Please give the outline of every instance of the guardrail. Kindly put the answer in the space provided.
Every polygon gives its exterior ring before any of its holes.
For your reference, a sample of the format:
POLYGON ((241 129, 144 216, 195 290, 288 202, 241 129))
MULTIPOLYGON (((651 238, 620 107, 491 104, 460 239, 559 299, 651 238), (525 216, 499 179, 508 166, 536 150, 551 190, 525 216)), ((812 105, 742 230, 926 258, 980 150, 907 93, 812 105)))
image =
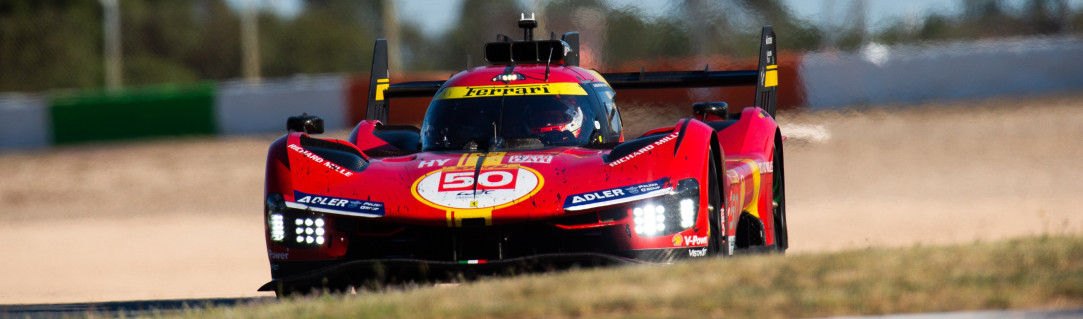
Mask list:
MULTIPOLYGON (((364 117, 368 75, 315 75, 271 80, 256 84, 233 81, 187 85, 168 85, 126 89, 118 92, 99 90, 59 91, 39 95, 0 94, 0 150, 31 149, 53 145, 180 135, 251 134, 283 131, 286 117, 306 112, 324 117, 327 130, 347 129, 364 117)), ((1083 38, 1076 37, 1006 39, 914 45, 886 46, 869 45, 859 52, 815 52, 792 58, 791 68, 797 71, 788 82, 794 95, 786 104, 816 109, 827 109, 857 105, 914 104, 935 100, 968 99, 1007 95, 1022 95, 1083 90, 1083 60, 1083 38)), ((663 98, 667 102, 679 98, 724 100, 735 106, 743 105, 740 95, 722 91, 704 95, 702 91, 660 93, 648 90, 623 94, 623 102, 663 98)), ((392 121, 420 119, 428 102, 423 99, 406 99, 391 110, 392 121)), ((448 74, 431 73, 397 77, 395 81, 438 79, 448 74)))

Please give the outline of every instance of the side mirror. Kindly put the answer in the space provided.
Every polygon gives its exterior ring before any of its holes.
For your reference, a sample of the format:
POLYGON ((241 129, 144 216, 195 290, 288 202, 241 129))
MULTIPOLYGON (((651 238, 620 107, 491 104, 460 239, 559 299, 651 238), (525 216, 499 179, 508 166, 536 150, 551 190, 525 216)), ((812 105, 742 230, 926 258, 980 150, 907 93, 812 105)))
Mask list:
POLYGON ((704 121, 708 120, 707 116, 710 115, 719 119, 710 119, 712 120, 729 120, 728 104, 724 102, 698 102, 693 104, 693 116, 697 117, 704 121))
POLYGON ((310 134, 320 134, 324 132, 324 126, 322 118, 314 115, 308 115, 305 113, 301 115, 289 117, 287 121, 287 130, 293 132, 304 132, 310 134))

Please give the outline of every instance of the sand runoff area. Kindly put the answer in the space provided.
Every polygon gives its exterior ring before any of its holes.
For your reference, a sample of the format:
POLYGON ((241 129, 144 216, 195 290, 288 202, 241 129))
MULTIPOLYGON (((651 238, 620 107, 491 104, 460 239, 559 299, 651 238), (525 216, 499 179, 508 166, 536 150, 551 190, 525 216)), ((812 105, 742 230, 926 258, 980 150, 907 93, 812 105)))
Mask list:
MULTIPOLYGON (((56 149, 0 153, 0 304, 51 303, 123 300, 265 296, 254 291, 270 277, 263 237, 262 192, 266 147, 277 135, 178 139, 64 147, 56 149)), ((791 254, 888 246, 933 245, 974 242, 1033 235, 1083 232, 1083 95, 1017 99, 1001 99, 920 106, 903 109, 872 108, 846 112, 784 112, 778 118, 790 140, 785 144, 791 254)), ((633 133, 671 123, 688 113, 644 108, 625 108, 625 123, 633 133)))

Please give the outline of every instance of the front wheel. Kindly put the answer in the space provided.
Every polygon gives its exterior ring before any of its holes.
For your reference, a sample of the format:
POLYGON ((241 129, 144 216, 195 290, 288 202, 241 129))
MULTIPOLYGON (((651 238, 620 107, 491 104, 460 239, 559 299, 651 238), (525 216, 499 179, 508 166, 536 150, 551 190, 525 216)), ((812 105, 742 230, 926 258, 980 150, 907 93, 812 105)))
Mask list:
POLYGON ((775 251, 783 254, 788 247, 788 231, 786 217, 785 184, 783 160, 783 147, 780 134, 776 133, 773 166, 773 195, 772 200, 773 206, 775 251))
POLYGON ((708 251, 713 255, 727 256, 733 254, 724 239, 726 235, 722 228, 722 214, 726 211, 720 195, 722 190, 718 181, 718 174, 719 160, 712 148, 709 152, 709 161, 708 184, 706 189, 708 200, 707 211, 709 215, 709 232, 708 251))

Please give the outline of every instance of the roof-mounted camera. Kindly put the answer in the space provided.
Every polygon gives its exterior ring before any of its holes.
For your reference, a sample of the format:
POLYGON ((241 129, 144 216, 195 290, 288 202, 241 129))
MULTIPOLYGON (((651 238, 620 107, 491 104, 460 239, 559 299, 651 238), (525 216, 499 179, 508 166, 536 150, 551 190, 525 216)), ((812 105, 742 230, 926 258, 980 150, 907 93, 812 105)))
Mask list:
POLYGON ((538 25, 533 11, 528 19, 525 15, 525 13, 521 13, 521 17, 518 22, 518 26, 523 29, 525 41, 532 41, 534 34, 534 30, 538 25))
POLYGON ((498 42, 490 42, 485 45, 485 60, 492 64, 535 63, 558 64, 564 64, 565 59, 573 50, 569 44, 561 40, 533 40, 533 31, 538 25, 533 12, 529 18, 523 13, 518 23, 519 27, 523 29, 525 39, 521 41, 507 41, 506 37, 502 38, 498 35, 498 42))

